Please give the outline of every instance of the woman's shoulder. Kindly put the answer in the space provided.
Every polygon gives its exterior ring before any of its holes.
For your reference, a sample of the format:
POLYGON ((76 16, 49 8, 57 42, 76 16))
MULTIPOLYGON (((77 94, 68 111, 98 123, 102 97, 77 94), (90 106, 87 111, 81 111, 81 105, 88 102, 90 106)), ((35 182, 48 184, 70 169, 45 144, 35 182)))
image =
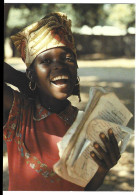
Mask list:
POLYGON ((30 113, 31 113, 31 110, 32 100, 28 98, 23 95, 18 91, 17 90, 13 90, 13 97, 14 97, 12 106, 8 115, 8 117, 4 124, 3 128, 3 132, 4 140, 7 141, 12 141, 13 139, 16 135, 16 133, 19 129, 19 125, 24 122, 25 117, 30 113))
POLYGON ((18 105, 22 106, 29 105, 33 104, 34 100, 34 98, 31 98, 23 94, 19 91, 15 90, 13 90, 14 98, 14 102, 12 103, 18 105))
POLYGON ((21 111, 22 109, 22 111, 25 110, 29 110, 32 106, 34 103, 34 99, 30 98, 29 98, 20 92, 21 91, 15 90, 13 88, 13 102, 9 113, 9 117, 12 116, 16 115, 17 116, 21 111))

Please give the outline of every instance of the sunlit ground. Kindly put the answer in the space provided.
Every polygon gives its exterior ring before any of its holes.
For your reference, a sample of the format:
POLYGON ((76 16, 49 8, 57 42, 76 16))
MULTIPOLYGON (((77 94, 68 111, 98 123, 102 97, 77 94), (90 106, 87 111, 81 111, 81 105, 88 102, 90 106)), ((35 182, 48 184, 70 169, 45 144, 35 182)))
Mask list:
MULTIPOLYGON (((135 78, 135 59, 130 59, 122 58, 120 59, 114 59, 100 60, 88 61, 90 60, 83 61, 78 60, 79 69, 78 73, 80 77, 81 93, 81 98, 82 100, 79 104, 78 98, 74 96, 70 98, 72 104, 76 106, 80 109, 84 109, 86 104, 88 100, 88 94, 90 86, 98 86, 106 88, 109 91, 113 91, 134 115, 134 100, 135 84, 134 86, 135 78)), ((104 182, 102 186, 101 186, 99 190, 104 191, 134 191, 134 139, 131 139, 128 146, 126 150, 123 154, 119 162, 109 173, 106 177, 104 182)), ((5 144, 4 145, 4 150, 3 173, 4 171, 3 178, 3 190, 8 190, 8 171, 7 154, 5 144)), ((18 58, 4 60, 18 70, 25 71, 25 67, 22 61, 18 58)), ((128 126, 134 130, 134 118, 130 120, 128 126)))

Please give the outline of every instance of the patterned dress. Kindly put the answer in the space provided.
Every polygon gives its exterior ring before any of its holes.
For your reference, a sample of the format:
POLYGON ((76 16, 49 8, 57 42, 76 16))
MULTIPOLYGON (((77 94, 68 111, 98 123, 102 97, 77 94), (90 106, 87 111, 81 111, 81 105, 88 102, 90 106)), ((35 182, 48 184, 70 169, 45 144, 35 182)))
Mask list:
POLYGON ((12 191, 83 191, 83 188, 65 180, 61 178, 53 172, 53 166, 59 159, 57 144, 62 138, 68 129, 75 119, 77 114, 78 110, 70 104, 62 113, 58 114, 48 112, 45 108, 41 106, 37 100, 36 101, 26 98, 16 91, 12 91, 14 92, 14 100, 9 116, 7 123, 4 126, 4 131, 3 135, 7 145, 9 168, 9 190, 12 191))

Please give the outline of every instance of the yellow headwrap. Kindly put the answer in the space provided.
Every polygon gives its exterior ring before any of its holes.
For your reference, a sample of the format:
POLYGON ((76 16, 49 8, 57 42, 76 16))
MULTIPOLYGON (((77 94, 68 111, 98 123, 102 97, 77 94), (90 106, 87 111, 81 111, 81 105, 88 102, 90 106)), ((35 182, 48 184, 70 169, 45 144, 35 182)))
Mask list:
POLYGON ((48 49, 58 47, 65 46, 71 49, 74 53, 76 56, 76 51, 74 41, 71 30, 71 20, 67 20, 67 18, 66 14, 59 12, 55 12, 57 13, 51 13, 46 16, 39 21, 30 25, 11 37, 12 40, 16 48, 20 51, 21 55, 21 56, 27 67, 29 67, 38 54, 48 49))

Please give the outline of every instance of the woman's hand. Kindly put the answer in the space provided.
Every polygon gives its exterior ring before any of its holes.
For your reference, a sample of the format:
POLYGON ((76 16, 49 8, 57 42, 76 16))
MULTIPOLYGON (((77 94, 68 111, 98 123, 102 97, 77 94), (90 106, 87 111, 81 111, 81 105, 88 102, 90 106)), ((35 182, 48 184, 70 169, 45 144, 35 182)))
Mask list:
POLYGON ((118 144, 113 132, 112 129, 110 129, 108 130, 109 140, 107 137, 104 133, 100 133, 100 135, 99 135, 101 139, 105 146, 107 152, 106 153, 98 143, 94 143, 94 147, 97 151, 99 154, 101 158, 102 159, 98 158, 98 157, 94 152, 94 150, 93 152, 92 150, 90 154, 93 159, 99 166, 102 169, 106 171, 110 171, 108 170, 110 169, 115 165, 116 165, 120 157, 120 152, 118 146, 118 144))
POLYGON ((105 146, 106 150, 106 153, 104 150, 98 143, 94 143, 94 147, 97 151, 100 156, 100 159, 93 150, 90 154, 93 159, 99 166, 98 170, 95 175, 86 187, 85 190, 89 191, 94 190, 95 190, 102 184, 105 177, 107 173, 112 167, 116 165, 121 156, 120 153, 117 141, 111 128, 110 130, 109 128, 108 133, 109 139, 104 133, 100 133, 100 137, 105 146))

